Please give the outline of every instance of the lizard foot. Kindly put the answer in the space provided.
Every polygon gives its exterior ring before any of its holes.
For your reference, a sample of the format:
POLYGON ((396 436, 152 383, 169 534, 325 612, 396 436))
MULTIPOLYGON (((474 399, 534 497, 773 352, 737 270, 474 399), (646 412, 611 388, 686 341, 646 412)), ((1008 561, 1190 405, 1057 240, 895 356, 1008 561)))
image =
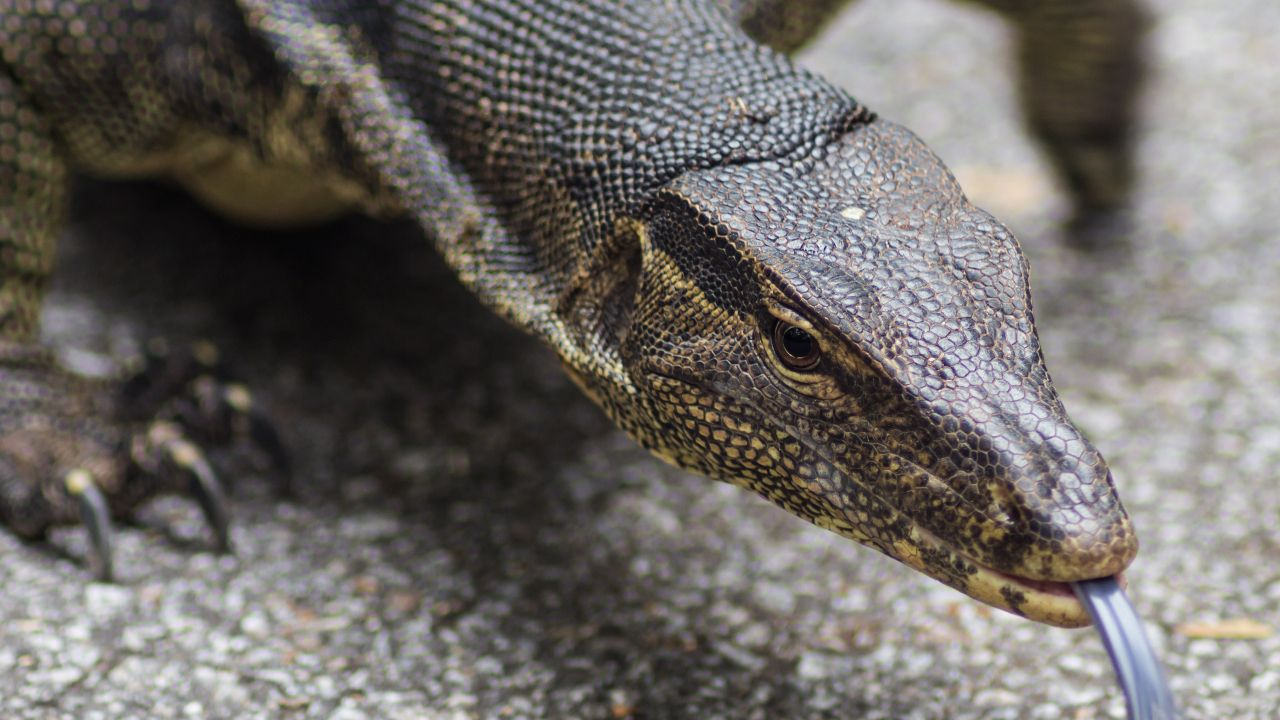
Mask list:
POLYGON ((1067 244, 1076 250, 1097 255, 1122 255, 1130 249, 1129 236, 1134 228, 1131 213, 1118 209, 1103 209, 1090 211, 1080 211, 1070 219, 1065 229, 1067 244))
POLYGON ((163 340, 153 340, 147 346, 142 368, 123 385, 123 414, 134 421, 161 418, 174 420, 194 439, 206 446, 218 446, 244 441, 264 454, 272 468, 273 476, 280 481, 279 492, 286 496, 292 494, 292 474, 289 456, 274 424, 254 401, 247 386, 233 380, 214 345, 201 341, 173 351, 163 340))
POLYGON ((288 460, 278 435, 243 386, 217 378, 223 373, 210 346, 199 345, 175 354, 153 345, 141 371, 122 383, 78 377, 60 368, 48 351, 35 347, 0 343, 0 514, 0 523, 26 539, 41 539, 55 526, 83 524, 89 534, 89 563, 97 579, 113 580, 112 518, 128 517, 141 503, 163 494, 186 494, 196 499, 212 532, 215 550, 230 552, 228 511, 223 486, 201 448, 246 437, 269 457, 287 486, 288 460))

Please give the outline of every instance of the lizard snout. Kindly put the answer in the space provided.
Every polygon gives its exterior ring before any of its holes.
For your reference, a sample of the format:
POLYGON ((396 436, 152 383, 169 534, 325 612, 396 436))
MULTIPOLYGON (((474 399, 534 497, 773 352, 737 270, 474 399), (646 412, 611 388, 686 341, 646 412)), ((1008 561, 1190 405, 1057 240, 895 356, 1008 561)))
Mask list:
POLYGON ((1098 451, 1068 425, 1055 436, 1040 443, 1019 443, 996 455, 1001 471, 986 479, 989 503, 982 514, 991 525, 983 542, 961 544, 964 553, 974 560, 1003 573, 1034 580, 1065 582, 1115 575, 1129 565, 1137 553, 1137 540, 1128 515, 1120 501, 1111 472, 1098 451))

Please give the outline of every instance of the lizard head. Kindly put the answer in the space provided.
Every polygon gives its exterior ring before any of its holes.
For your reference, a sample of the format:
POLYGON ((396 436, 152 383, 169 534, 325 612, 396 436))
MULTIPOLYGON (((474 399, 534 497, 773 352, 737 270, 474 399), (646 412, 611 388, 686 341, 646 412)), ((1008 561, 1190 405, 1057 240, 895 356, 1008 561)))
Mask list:
POLYGON ((809 162, 766 162, 694 171, 664 187, 639 223, 639 280, 618 354, 634 396, 631 409, 611 408, 625 427, 653 452, 683 467, 748 488, 796 515, 865 544, 984 602, 1047 623, 1072 627, 1089 623, 1067 582, 1118 574, 1133 560, 1138 544, 1102 456, 1069 420, 1046 372, 1033 323, 1025 260, 1014 238, 1000 223, 968 202, 950 173, 923 143, 900 126, 878 120, 851 131, 809 162))

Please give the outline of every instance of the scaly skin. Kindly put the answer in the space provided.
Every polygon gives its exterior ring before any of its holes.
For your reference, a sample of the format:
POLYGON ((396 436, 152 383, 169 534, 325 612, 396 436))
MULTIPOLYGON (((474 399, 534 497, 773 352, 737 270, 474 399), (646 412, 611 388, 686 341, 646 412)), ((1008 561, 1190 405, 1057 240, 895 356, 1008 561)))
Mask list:
MULTIPOLYGON (((185 478, 203 499, 199 459, 181 432, 248 409, 247 393, 189 373, 154 370, 115 403, 108 389, 77 385, 53 364, 12 361, 32 347, 40 297, 63 212, 66 176, 71 168, 111 175, 163 174, 176 178, 209 204, 245 221, 290 223, 356 210, 415 218, 460 278, 488 305, 552 346, 575 381, 636 439, 667 461, 757 492, 798 516, 873 547, 985 602, 1055 625, 1084 625, 1087 616, 1062 583, 1118 573, 1133 559, 1137 543, 1104 461, 1068 420, 1044 367, 1032 320, 1024 258, 1005 227, 968 203, 946 168, 918 139, 745 35, 771 3, 729 2, 731 14, 707 0, 531 0, 358 3, 335 0, 114 0, 94 4, 5 1, 0 6, 4 71, 0 75, 0 336, 13 354, 0 356, 0 383, 23 391, 0 404, 0 441, 48 449, 8 464, 0 442, 0 520, 33 536, 49 525, 97 515, 82 494, 87 481, 102 486, 116 515, 185 478)), ((789 49, 815 29, 836 4, 814 1, 775 43, 789 49)))

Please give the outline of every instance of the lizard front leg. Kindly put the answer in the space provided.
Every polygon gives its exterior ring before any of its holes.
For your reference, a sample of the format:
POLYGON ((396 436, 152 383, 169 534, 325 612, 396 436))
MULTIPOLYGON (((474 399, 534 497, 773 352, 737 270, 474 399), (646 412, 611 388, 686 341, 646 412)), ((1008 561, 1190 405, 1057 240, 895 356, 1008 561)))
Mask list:
POLYGON ((17 82, 0 72, 0 523, 24 538, 41 538, 53 526, 82 523, 90 530, 91 562, 99 578, 112 578, 111 518, 127 516, 140 504, 161 493, 186 493, 196 496, 213 531, 218 549, 228 548, 227 510, 221 485, 191 434, 218 441, 239 428, 258 439, 275 456, 284 457, 280 444, 241 388, 216 380, 209 363, 199 363, 198 353, 153 359, 143 371, 125 383, 83 378, 65 371, 38 341, 38 319, 55 253, 54 242, 67 212, 68 167, 50 126, 17 82))
POLYGON ((1078 242, 1091 242, 1090 229, 1114 214, 1126 202, 1133 182, 1133 133, 1136 120, 1138 96, 1144 73, 1143 61, 1147 13, 1138 0, 969 0, 994 9, 1013 23, 1017 32, 1020 98, 1027 125, 1043 146, 1072 196, 1074 208, 1073 225, 1078 242))

